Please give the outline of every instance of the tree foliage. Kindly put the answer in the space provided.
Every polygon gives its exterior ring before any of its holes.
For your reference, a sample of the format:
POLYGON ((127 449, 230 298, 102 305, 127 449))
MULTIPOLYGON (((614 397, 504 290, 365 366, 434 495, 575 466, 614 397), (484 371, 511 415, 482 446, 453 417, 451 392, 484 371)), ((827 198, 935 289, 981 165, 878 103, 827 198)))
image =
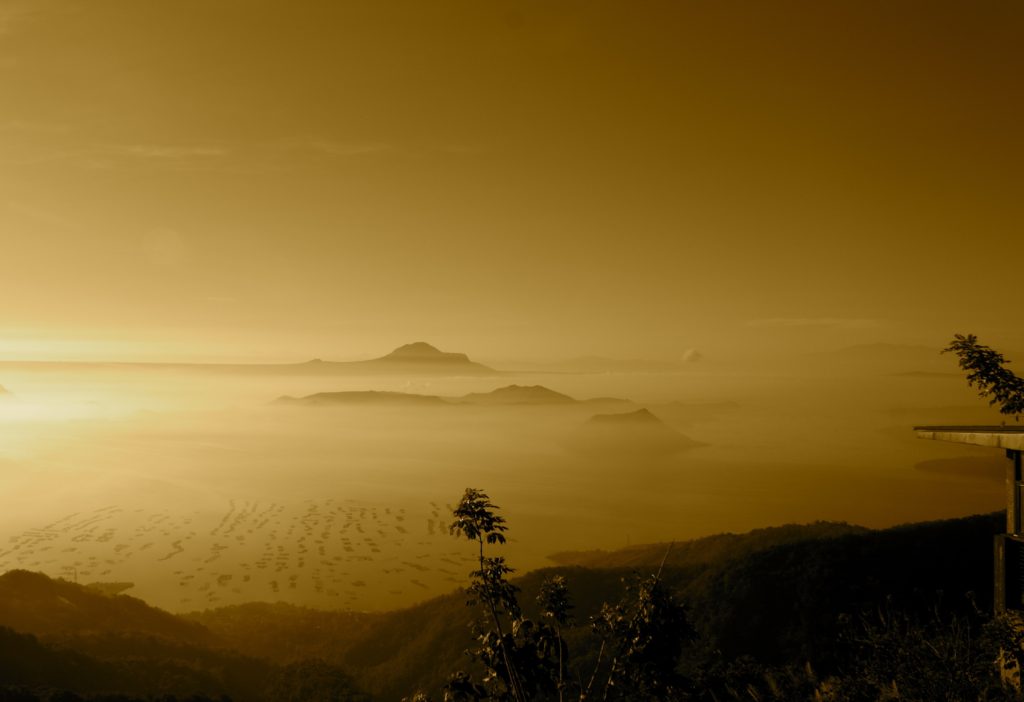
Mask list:
POLYGON ((676 670, 684 648, 697 634, 689 622, 685 608, 662 582, 659 573, 645 577, 636 576, 633 582, 628 584, 622 601, 615 605, 605 604, 593 622, 593 629, 600 637, 611 658, 606 674, 604 699, 638 700, 664 700, 681 698, 687 689, 687 680, 676 670))
POLYGON ((978 388, 980 397, 989 399, 989 405, 998 405, 1000 413, 1018 418, 1024 411, 1024 379, 1019 377, 1006 367, 1010 362, 1002 354, 987 346, 979 343, 977 337, 972 334, 964 335, 956 334, 948 347, 943 349, 943 353, 953 353, 959 358, 959 365, 967 374, 967 381, 970 386, 978 388))
POLYGON ((504 544, 506 540, 503 534, 507 529, 505 525, 505 519, 496 513, 497 506, 490 502, 489 496, 481 490, 471 488, 467 488, 457 507, 453 511, 454 520, 449 528, 450 533, 464 536, 468 539, 484 543, 493 544, 497 543, 504 544))
POLYGON ((1004 662, 1016 666, 1021 653, 1021 631, 1003 616, 994 617, 976 609, 970 614, 947 613, 938 604, 924 617, 913 616, 887 602, 869 612, 864 612, 857 618, 849 618, 842 637, 849 649, 842 671, 827 680, 817 691, 822 702, 854 702, 889 699, 911 702, 978 702, 1019 699, 1019 695, 1001 679, 997 658, 1009 656, 1004 662))
MULTIPOLYGON (((476 678, 463 670, 453 674, 443 689, 444 702, 521 702, 598 697, 604 700, 676 700, 685 687, 677 668, 683 647, 696 636, 683 607, 661 580, 661 571, 648 577, 636 577, 620 603, 604 606, 591 622, 591 631, 600 639, 600 652, 588 678, 568 678, 569 649, 562 635, 562 628, 572 626, 572 606, 565 578, 557 574, 544 580, 535 599, 540 616, 536 621, 525 616, 518 600, 519 588, 507 580, 512 571, 503 557, 488 555, 484 546, 505 543, 506 522, 485 492, 471 488, 466 490, 454 512, 450 531, 478 544, 478 568, 470 574, 469 605, 480 605, 486 620, 475 627, 476 648, 469 652, 484 673, 476 678)), ((426 701, 430 698, 419 692, 412 700, 426 701)))
POLYGON ((454 674, 445 687, 445 700, 508 700, 524 702, 557 688, 555 671, 563 643, 557 632, 545 622, 534 622, 524 617, 517 596, 519 588, 507 580, 514 570, 506 564, 504 557, 485 555, 484 545, 505 544, 505 521, 487 494, 480 490, 468 488, 453 513, 454 519, 449 532, 464 536, 478 545, 478 568, 470 574, 469 604, 480 604, 489 621, 483 625, 478 624, 476 632, 477 648, 470 653, 486 670, 480 682, 475 682, 465 671, 454 674))

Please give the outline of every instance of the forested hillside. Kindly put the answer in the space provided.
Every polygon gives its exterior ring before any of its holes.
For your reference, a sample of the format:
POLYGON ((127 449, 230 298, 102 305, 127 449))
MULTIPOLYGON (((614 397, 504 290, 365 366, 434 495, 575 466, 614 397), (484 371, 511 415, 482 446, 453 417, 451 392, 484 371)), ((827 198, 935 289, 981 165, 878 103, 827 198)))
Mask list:
MULTIPOLYGON (((563 575, 573 607, 574 624, 563 631, 571 656, 570 674, 582 677, 597 660, 597 643, 589 624, 605 603, 619 602, 633 574, 649 575, 661 568, 661 581, 686 607, 686 615, 698 636, 685 648, 679 668, 695 686, 693 700, 717 690, 719 699, 730 699, 739 678, 770 697, 772 685, 800 696, 825 679, 863 665, 864 652, 852 649, 850 642, 872 629, 860 623, 860 614, 885 611, 925 630, 953 616, 968 626, 981 626, 970 596, 981 611, 991 606, 992 536, 1003 528, 1001 513, 873 531, 841 524, 790 525, 738 535, 721 535, 675 545, 657 544, 618 551, 557 556, 565 565, 528 573, 514 580, 525 617, 540 620, 536 597, 545 579, 563 575)), ((140 698, 157 695, 244 700, 399 699, 420 690, 437 693, 455 670, 480 671, 464 651, 474 646, 471 626, 479 614, 461 591, 403 610, 377 614, 320 611, 281 604, 260 603, 202 611, 178 618, 133 598, 21 571, 0 576, 0 645, 0 681, 11 694, 20 689, 21 699, 46 699, 55 690, 69 690, 87 697, 114 694, 140 698)))
MULTIPOLYGON (((726 660, 743 656, 774 665, 813 663, 827 671, 839 665, 839 636, 843 618, 890 602, 916 615, 929 610, 939 601, 951 611, 966 612, 972 609, 966 594, 973 593, 979 607, 988 607, 991 599, 992 536, 1002 530, 1003 515, 995 514, 873 531, 841 524, 791 525, 739 535, 723 535, 677 545, 670 550, 663 577, 685 604, 700 636, 698 646, 702 651, 719 651, 726 660)), ((247 617, 242 607, 190 615, 243 652, 284 662, 312 654, 346 667, 363 686, 385 699, 396 699, 417 689, 438 689, 450 673, 470 664, 464 651, 472 645, 470 626, 477 616, 476 609, 465 606, 466 594, 455 593, 406 610, 357 618, 341 613, 313 616, 286 606, 263 608, 247 617)), ((634 571, 654 572, 669 545, 651 545, 602 555, 603 563, 630 562, 634 568, 562 566, 529 573, 514 581, 522 590, 520 600, 529 616, 537 617, 534 602, 542 581, 555 573, 565 576, 575 609, 576 627, 565 634, 576 656, 585 661, 595 655, 587 624, 604 603, 620 599, 624 580, 634 571)))

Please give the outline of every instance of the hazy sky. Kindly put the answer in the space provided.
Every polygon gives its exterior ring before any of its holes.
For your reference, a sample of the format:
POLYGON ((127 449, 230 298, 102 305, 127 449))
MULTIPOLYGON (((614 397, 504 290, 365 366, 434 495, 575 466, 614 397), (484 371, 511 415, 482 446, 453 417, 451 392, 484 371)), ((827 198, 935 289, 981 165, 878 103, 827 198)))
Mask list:
POLYGON ((720 355, 735 349, 827 348, 875 340, 941 345, 956 331, 975 331, 994 344, 1024 347, 1021 256, 1024 252, 1024 2, 1004 1, 594 1, 443 0, 303 2, 0 0, 0 358, 358 358, 419 338, 479 357, 609 355, 673 358, 692 347, 720 355))

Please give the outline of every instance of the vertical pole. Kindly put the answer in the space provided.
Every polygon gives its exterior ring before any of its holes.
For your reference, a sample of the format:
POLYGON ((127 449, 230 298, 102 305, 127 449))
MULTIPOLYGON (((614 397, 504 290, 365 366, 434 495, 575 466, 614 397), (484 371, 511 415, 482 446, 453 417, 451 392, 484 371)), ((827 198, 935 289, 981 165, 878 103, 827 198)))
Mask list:
POLYGON ((1022 480, 1022 463, 1020 450, 1006 450, 1006 456, 1009 460, 1006 470, 1006 535, 996 535, 994 553, 994 608, 997 613, 1021 607, 1022 582, 1020 543, 1011 537, 1020 535, 1022 530, 1022 492, 1024 492, 1024 480, 1022 480))
POLYGON ((1006 611, 1007 606, 1006 579, 1005 565, 1006 561, 1006 546, 1007 538, 1005 534, 995 535, 994 542, 994 593, 993 603, 995 613, 999 614, 1006 611))
POLYGON ((1007 458, 1011 459, 1006 471, 1006 509, 1007 533, 1016 535, 1021 533, 1021 496, 1020 492, 1021 482, 1021 452, 1017 450, 1007 450, 1007 458))

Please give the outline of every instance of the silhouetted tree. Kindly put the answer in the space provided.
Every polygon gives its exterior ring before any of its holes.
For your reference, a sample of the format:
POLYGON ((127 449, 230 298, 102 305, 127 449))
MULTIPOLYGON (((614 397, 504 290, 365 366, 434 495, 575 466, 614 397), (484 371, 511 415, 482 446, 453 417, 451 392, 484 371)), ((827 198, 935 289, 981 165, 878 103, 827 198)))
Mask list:
MULTIPOLYGON (((485 683, 493 683, 499 680, 512 698, 518 702, 526 702, 519 677, 509 649, 511 645, 503 626, 502 615, 515 619, 522 615, 516 597, 517 588, 507 581, 506 576, 514 570, 506 565, 504 557, 487 557, 484 550, 484 544, 505 544, 505 519, 495 513, 496 507, 485 492, 468 487, 453 513, 454 519, 449 528, 450 533, 463 536, 478 543, 478 569, 471 574, 472 581, 469 590, 473 598, 470 603, 479 602, 490 615, 494 630, 480 632, 479 639, 482 647, 475 653, 490 670, 485 683)), ((451 680, 446 691, 446 699, 471 699, 478 691, 467 686, 470 682, 459 677, 451 680)))
POLYGON ((564 700, 565 682, 565 664, 568 652, 561 634, 562 627, 572 624, 571 611, 573 607, 569 599, 567 586, 564 576, 556 575, 543 581, 536 599, 543 618, 551 621, 554 629, 556 644, 558 648, 558 673, 557 686, 559 701, 564 700))
POLYGON ((602 640, 601 654, 590 683, 581 698, 585 698, 599 673, 605 680, 602 693, 602 700, 680 700, 687 692, 687 680, 676 670, 684 648, 697 637, 688 619, 686 609, 663 583, 660 568, 656 574, 646 577, 634 576, 633 582, 628 583, 622 601, 616 606, 605 604, 592 622, 593 629, 602 640), (601 672, 601 655, 610 659, 607 669, 601 672))
MULTIPOLYGON (((471 573, 470 604, 481 604, 490 624, 476 629, 477 648, 471 653, 486 671, 480 682, 464 671, 453 674, 444 688, 445 702, 563 700, 571 686, 565 681, 569 650, 560 631, 571 624, 571 604, 565 579, 556 575, 543 581, 536 599, 541 613, 539 622, 524 617, 516 595, 520 589, 507 580, 512 571, 503 558, 487 556, 484 545, 505 543, 505 522, 484 492, 468 488, 455 511, 450 530, 478 543, 478 569, 471 573)), ((579 700, 589 699, 593 691, 604 700, 673 700, 683 694, 683 678, 675 672, 683 648, 695 635, 684 609, 662 582, 660 568, 658 573, 627 586, 625 598, 617 605, 605 605, 600 614, 592 620, 592 630, 601 638, 601 650, 588 683, 575 683, 579 700)), ((430 699, 418 692, 423 702, 430 699)))
POLYGON ((967 372, 967 382, 972 387, 978 387, 981 398, 990 398, 989 405, 999 405, 999 412, 1006 415, 1014 415, 1016 420, 1024 411, 1024 381, 1005 366, 1011 362, 1000 353, 985 345, 978 343, 977 337, 972 334, 964 335, 956 334, 948 347, 943 349, 943 353, 952 352, 958 357, 960 368, 967 372))

